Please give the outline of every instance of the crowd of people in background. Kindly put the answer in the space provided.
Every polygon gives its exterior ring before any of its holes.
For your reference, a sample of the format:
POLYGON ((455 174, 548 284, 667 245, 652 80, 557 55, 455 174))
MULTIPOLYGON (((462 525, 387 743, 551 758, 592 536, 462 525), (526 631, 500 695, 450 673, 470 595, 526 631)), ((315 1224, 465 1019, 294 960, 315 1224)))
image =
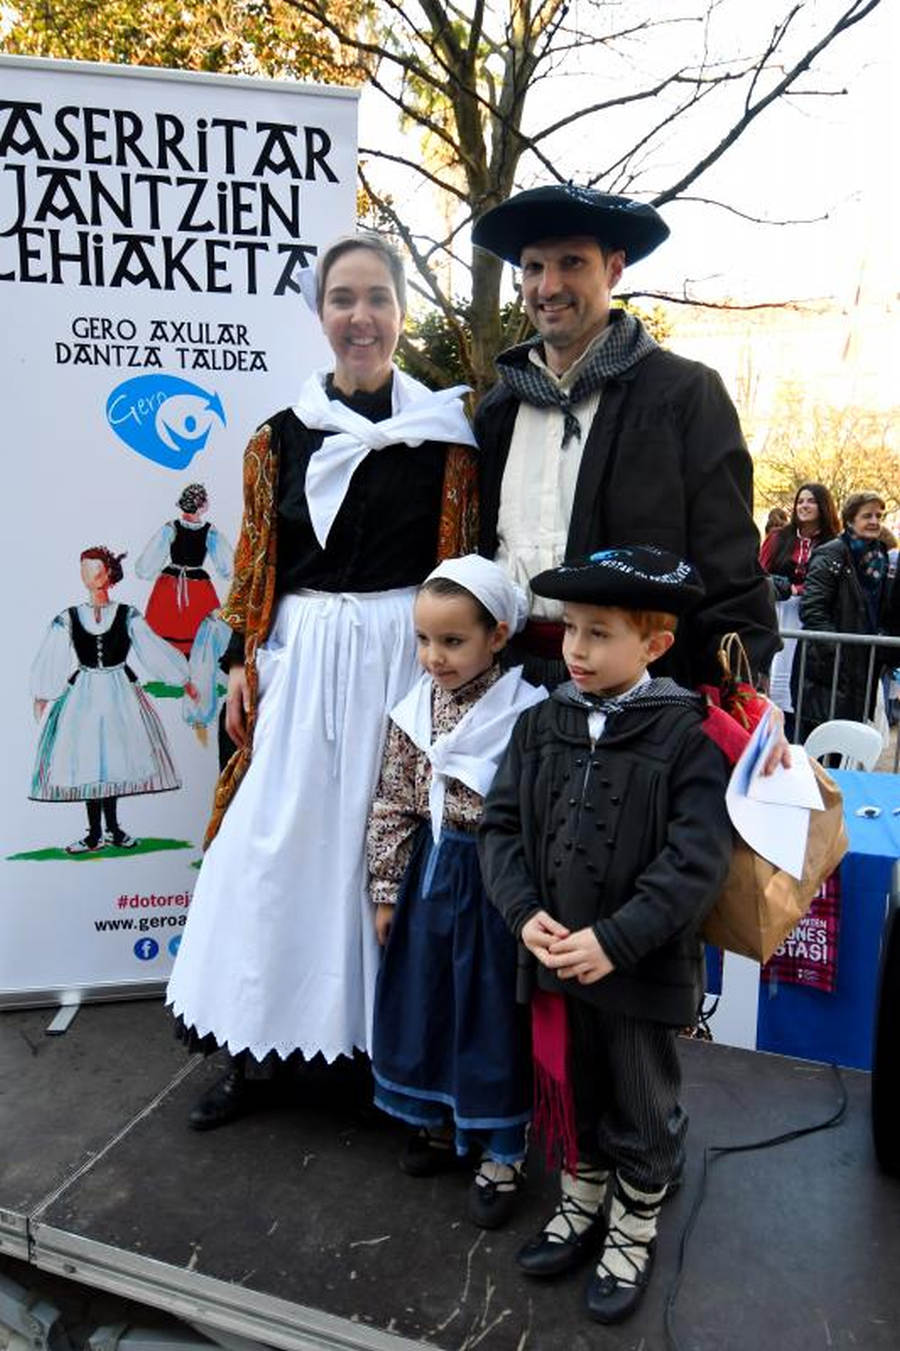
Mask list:
MULTIPOLYGON (((829 488, 821 483, 809 482, 799 485, 789 514, 782 506, 770 510, 759 559, 769 577, 781 630, 860 635, 898 635, 900 592, 894 585, 898 551, 897 539, 884 523, 887 502, 876 490, 850 493, 838 511, 829 488)), ((796 740, 802 743, 814 727, 831 718, 876 722, 884 728, 890 720, 891 702, 888 672, 900 662, 890 649, 864 645, 842 645, 820 639, 807 640, 805 656, 799 655, 797 638, 785 637, 782 650, 772 662, 770 696, 785 710, 796 740)))

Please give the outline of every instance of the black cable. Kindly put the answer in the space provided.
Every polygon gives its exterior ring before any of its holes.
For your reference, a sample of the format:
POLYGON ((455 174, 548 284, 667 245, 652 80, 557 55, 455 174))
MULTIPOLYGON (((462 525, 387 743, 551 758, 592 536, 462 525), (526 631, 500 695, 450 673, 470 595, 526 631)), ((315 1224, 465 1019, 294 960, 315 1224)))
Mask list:
POLYGON ((839 1105, 836 1111, 824 1121, 808 1126, 795 1128, 780 1135, 754 1142, 726 1146, 709 1145, 704 1148, 703 1165, 698 1190, 680 1238, 676 1271, 666 1299, 664 1321, 667 1344, 671 1351, 684 1351, 675 1331, 674 1320, 675 1306, 683 1275, 687 1247, 705 1197, 709 1168, 712 1162, 725 1155, 756 1151, 781 1145, 838 1125, 845 1115, 848 1104, 847 1090, 837 1065, 833 1063, 830 1067, 836 1079, 840 1097, 839 1105))

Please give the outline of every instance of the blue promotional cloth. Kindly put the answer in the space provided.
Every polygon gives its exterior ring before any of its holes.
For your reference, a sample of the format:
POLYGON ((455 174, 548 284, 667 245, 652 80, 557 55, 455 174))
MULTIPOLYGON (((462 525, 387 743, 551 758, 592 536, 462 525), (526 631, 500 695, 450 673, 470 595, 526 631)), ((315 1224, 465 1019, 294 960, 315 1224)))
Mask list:
POLYGON ((845 817, 850 840, 850 855, 893 860, 900 857, 900 776, 889 773, 829 770, 838 785, 844 798, 845 817), (877 807, 881 815, 861 815, 857 812, 867 807, 877 807), (896 808, 898 815, 892 814, 896 808))
POLYGON ((837 987, 833 994, 786 984, 762 986, 758 1000, 757 1049, 868 1070, 872 1063, 874 1009, 880 948, 894 862, 900 857, 900 815, 893 814, 900 806, 900 775, 857 771, 830 771, 842 792, 850 847, 841 866, 842 910, 837 965, 837 987), (856 814, 864 808, 879 809, 863 815, 856 814))

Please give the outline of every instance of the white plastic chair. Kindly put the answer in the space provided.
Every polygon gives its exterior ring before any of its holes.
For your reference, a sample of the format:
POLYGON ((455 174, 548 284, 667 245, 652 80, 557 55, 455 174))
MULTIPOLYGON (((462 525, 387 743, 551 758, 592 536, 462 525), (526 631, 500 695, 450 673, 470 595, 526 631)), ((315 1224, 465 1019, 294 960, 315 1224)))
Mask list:
POLYGON ((860 768, 868 771, 874 769, 883 750, 884 743, 882 734, 876 727, 853 720, 835 719, 821 724, 810 733, 804 744, 804 749, 811 758, 821 760, 823 756, 837 754, 841 756, 839 769, 860 768))

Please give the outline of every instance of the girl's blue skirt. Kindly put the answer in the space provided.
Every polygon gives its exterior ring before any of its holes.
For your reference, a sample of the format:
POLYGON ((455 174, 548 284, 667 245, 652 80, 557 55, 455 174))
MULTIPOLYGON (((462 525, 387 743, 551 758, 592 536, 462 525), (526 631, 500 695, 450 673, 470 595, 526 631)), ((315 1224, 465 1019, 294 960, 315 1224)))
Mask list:
POLYGON ((475 1143, 497 1161, 513 1163, 525 1156, 525 1128, 530 1116, 530 1058, 521 1010, 515 1003, 517 946, 483 889, 474 835, 445 829, 435 847, 429 822, 422 823, 401 888, 376 987, 372 1059, 377 1106, 412 1125, 434 1128, 454 1124, 456 1151, 463 1156, 475 1143))

